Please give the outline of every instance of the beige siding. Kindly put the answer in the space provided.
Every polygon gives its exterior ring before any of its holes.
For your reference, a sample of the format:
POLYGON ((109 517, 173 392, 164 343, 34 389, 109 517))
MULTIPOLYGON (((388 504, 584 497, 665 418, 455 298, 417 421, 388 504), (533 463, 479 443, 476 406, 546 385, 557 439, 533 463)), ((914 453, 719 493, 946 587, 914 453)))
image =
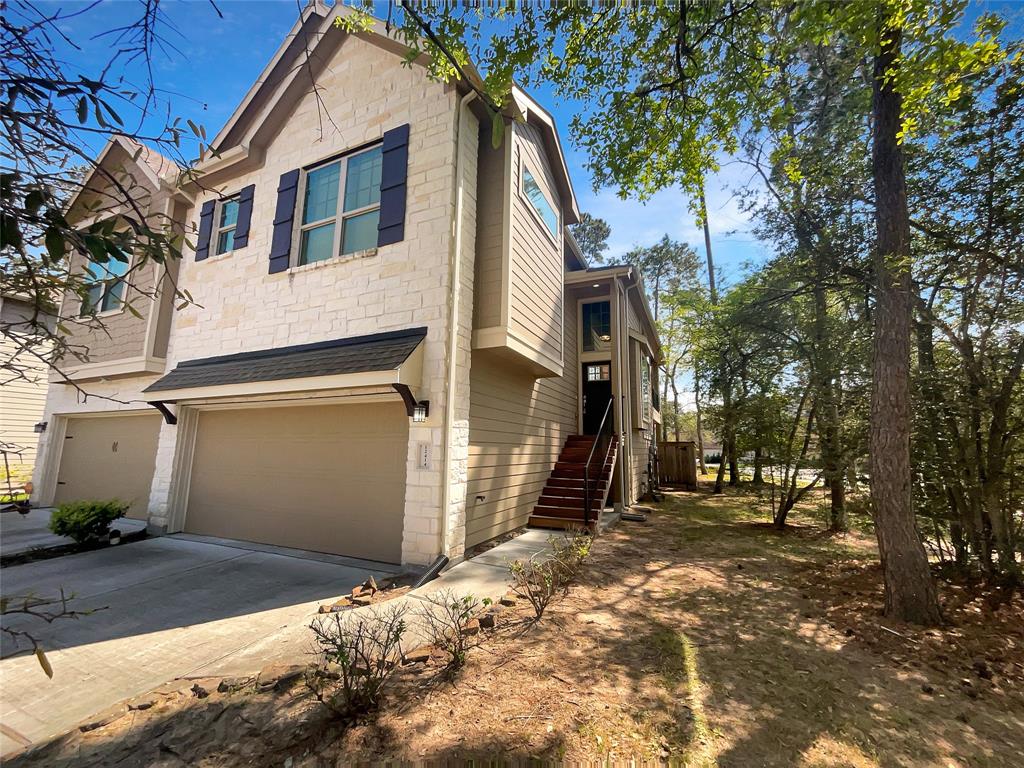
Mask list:
POLYGON ((560 204, 554 181, 538 131, 530 125, 516 124, 513 139, 513 181, 510 274, 509 329, 524 342, 557 362, 562 356, 563 261, 561 251, 561 238, 553 239, 521 191, 522 167, 528 168, 559 214, 561 224, 560 204))
MULTIPOLYGON (((0 442, 11 445, 13 449, 21 450, 20 456, 12 453, 8 458, 12 476, 20 481, 30 479, 36 458, 36 450, 39 436, 34 431, 34 425, 42 420, 46 401, 47 389, 47 367, 34 355, 16 354, 17 345, 11 338, 0 338, 0 360, 11 363, 24 376, 0 375, 0 422, 0 442)), ((0 463, 0 476, 4 467, 0 463)))
POLYGON ((485 124, 480 131, 477 194, 478 198, 474 300, 474 328, 498 327, 502 322, 503 279, 505 242, 504 237, 504 205, 511 181, 506 173, 504 148, 494 149, 491 142, 489 124, 485 124))
POLYGON ((470 547, 525 524, 567 437, 577 431, 578 389, 575 332, 576 320, 567 308, 565 321, 566 335, 566 358, 563 377, 537 379, 493 353, 474 353, 471 372, 470 445, 467 497, 466 547, 470 547))
MULTIPOLYGON (((143 293, 153 291, 153 265, 147 265, 129 274, 129 279, 133 286, 126 289, 125 300, 141 316, 136 316, 123 305, 121 310, 96 317, 79 317, 81 299, 75 294, 65 295, 61 314, 64 319, 61 324, 69 331, 66 338, 71 351, 64 357, 62 367, 72 367, 85 363, 111 362, 144 355, 149 312, 152 306, 152 299, 143 293)), ((75 255, 72 260, 72 269, 82 270, 86 261, 82 255, 75 255)))

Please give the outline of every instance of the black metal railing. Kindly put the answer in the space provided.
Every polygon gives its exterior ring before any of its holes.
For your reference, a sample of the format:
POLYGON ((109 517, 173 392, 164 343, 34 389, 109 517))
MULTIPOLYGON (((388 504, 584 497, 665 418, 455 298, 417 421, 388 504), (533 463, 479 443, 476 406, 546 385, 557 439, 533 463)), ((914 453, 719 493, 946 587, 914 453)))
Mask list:
POLYGON ((591 465, 596 455, 600 460, 600 470, 603 471, 614 434, 614 420, 609 417, 614 399, 610 398, 603 415, 598 431, 584 467, 584 525, 589 527, 592 503, 591 488, 591 465))

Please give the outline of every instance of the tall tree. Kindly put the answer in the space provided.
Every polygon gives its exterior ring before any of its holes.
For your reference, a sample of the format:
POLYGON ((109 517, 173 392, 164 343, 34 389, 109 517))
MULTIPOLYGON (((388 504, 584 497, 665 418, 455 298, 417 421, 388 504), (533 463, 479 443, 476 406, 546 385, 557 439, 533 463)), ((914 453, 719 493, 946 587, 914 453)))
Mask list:
POLYGON ((605 263, 605 254, 608 249, 608 239, 611 233, 610 225, 604 220, 585 212, 581 214, 579 223, 569 226, 572 234, 588 262, 594 265, 599 265, 605 263))
MULTIPOLYGON (((876 95, 870 116, 876 121, 873 171, 876 195, 897 205, 892 211, 876 198, 878 251, 874 281, 881 316, 876 325, 876 393, 871 434, 871 460, 880 464, 889 448, 908 456, 909 448, 899 447, 909 435, 908 379, 909 299, 904 288, 908 273, 905 205, 900 212, 902 161, 898 143, 910 136, 930 101, 966 87, 977 68, 1002 54, 991 24, 981 23, 973 40, 959 37, 964 1, 881 0, 877 3, 694 2, 683 0, 677 4, 517 6, 518 17, 490 39, 479 35, 480 16, 468 9, 455 25, 447 8, 440 26, 418 11, 410 13, 405 39, 416 46, 422 38, 437 57, 456 64, 475 55, 488 73, 482 89, 495 107, 505 101, 513 72, 532 67, 532 75, 551 81, 561 95, 587 103, 571 126, 579 144, 588 151, 595 184, 615 184, 622 195, 646 195, 680 183, 695 193, 706 174, 716 169, 721 152, 735 152, 743 126, 783 122, 788 108, 780 96, 778 59, 840 34, 850 41, 852 58, 872 61, 876 95), (470 53, 461 34, 469 29, 485 45, 470 53), (444 39, 444 31, 455 28, 461 33, 444 39)), ((897 459, 871 486, 886 583, 886 611, 895 618, 931 624, 940 618, 923 548, 914 526, 909 460, 897 459)))

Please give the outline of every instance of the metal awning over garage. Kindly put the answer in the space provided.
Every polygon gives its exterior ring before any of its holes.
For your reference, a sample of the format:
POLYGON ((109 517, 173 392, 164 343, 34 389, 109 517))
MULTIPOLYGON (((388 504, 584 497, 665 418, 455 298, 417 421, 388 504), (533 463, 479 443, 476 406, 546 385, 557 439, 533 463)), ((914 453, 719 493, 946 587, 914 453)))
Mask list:
POLYGON ((143 390, 152 400, 162 403, 189 400, 348 388, 386 386, 395 388, 406 397, 410 387, 417 388, 421 385, 423 345, 427 330, 424 326, 402 330, 293 346, 183 361, 170 372, 143 390))

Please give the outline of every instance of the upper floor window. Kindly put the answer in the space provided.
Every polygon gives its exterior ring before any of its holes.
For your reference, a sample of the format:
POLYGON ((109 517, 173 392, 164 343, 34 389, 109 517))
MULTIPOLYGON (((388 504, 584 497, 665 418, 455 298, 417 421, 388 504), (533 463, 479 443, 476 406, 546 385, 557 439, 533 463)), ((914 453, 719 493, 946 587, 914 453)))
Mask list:
POLYGON ((234 237, 236 229, 239 209, 239 200, 237 196, 220 202, 216 238, 216 255, 222 254, 234 249, 234 237))
POLYGON ((651 362, 650 358, 641 349, 640 358, 640 398, 641 428, 645 429, 649 428, 652 417, 652 395, 651 362))
POLYGON ((307 171, 300 224, 300 241, 299 264, 307 264, 327 259, 339 254, 346 254, 377 247, 382 159, 381 146, 375 147, 307 171))
POLYGON ((83 301, 80 314, 84 316, 117 310, 122 307, 125 289, 124 277, 128 268, 128 264, 111 258, 104 264, 98 264, 91 261, 87 264, 84 279, 86 287, 86 295, 83 301))
POLYGON ((605 301, 587 303, 582 305, 582 351, 589 352, 608 351, 611 347, 611 333, 610 302, 605 301))
POLYGON ((524 165, 522 172, 522 192, 539 216, 553 237, 558 238, 558 214, 530 171, 524 165))

